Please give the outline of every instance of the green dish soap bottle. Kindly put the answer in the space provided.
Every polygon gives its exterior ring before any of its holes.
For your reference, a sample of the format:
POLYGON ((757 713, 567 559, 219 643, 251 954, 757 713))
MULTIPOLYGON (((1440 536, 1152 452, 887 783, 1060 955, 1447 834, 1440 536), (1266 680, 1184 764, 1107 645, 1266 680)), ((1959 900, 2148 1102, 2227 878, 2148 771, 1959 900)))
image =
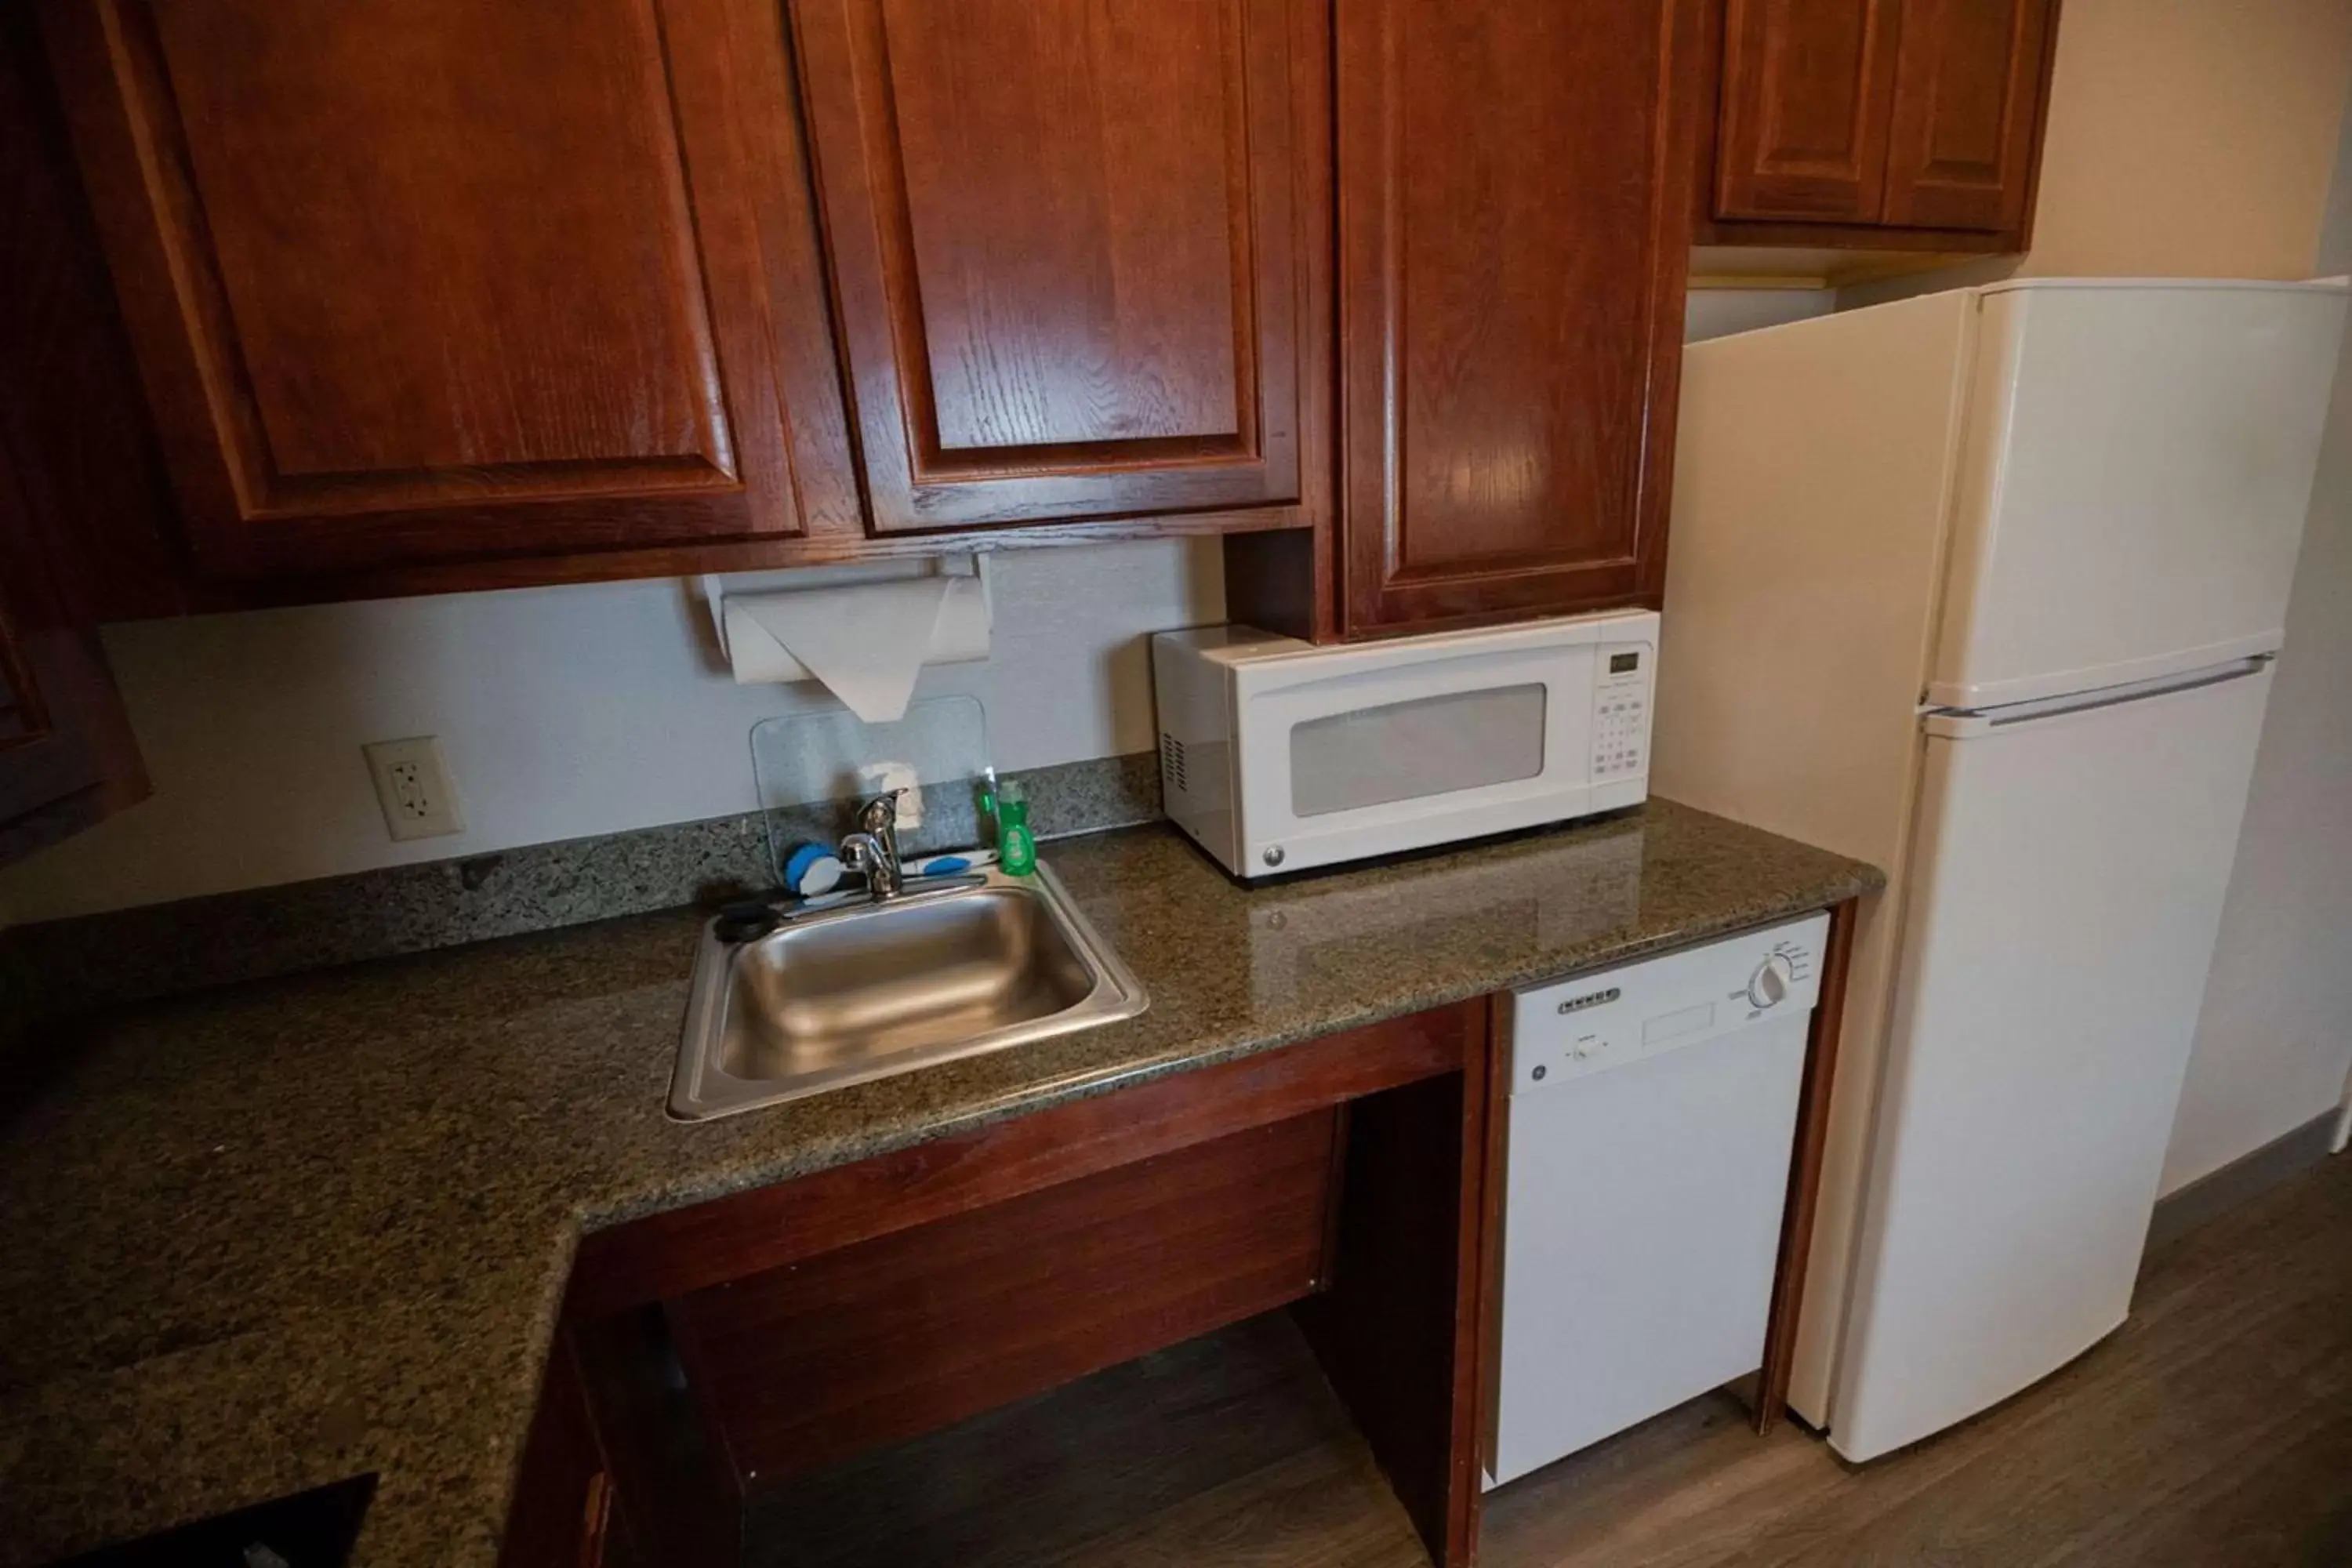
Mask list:
POLYGON ((1026 876, 1034 872, 1036 863, 1035 839, 1027 821, 1028 805, 1019 782, 1005 780, 995 795, 1000 862, 1006 874, 1026 876))

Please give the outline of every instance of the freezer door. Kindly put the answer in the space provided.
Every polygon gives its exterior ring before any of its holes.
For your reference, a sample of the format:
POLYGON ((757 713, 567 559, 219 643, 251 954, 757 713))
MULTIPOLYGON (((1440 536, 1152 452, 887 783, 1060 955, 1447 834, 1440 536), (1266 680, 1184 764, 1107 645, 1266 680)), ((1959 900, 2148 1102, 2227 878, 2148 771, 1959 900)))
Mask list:
POLYGON ((2266 663, 2188 688, 2032 718, 1929 722, 1913 882, 1846 1336, 1831 1411, 1832 1445, 1860 1461, 1916 1441, 2000 1401, 2063 1365, 2121 1323, 2128 1308, 2218 927, 2270 680, 2266 663))
POLYGON ((2342 285, 2042 279, 1985 290, 1956 488, 1951 567, 1927 700, 1932 705, 1975 709, 2159 676, 2277 648, 2347 308, 2342 285))

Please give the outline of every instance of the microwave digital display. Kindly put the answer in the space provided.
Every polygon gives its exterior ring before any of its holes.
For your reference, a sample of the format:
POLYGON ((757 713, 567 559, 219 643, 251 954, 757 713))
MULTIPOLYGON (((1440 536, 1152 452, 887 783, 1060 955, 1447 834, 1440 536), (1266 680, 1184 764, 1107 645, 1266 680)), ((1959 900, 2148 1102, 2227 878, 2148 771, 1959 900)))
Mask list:
POLYGON ((1638 652, 1623 652, 1611 655, 1609 661, 1609 674, 1620 674, 1632 672, 1639 668, 1640 656, 1638 652))

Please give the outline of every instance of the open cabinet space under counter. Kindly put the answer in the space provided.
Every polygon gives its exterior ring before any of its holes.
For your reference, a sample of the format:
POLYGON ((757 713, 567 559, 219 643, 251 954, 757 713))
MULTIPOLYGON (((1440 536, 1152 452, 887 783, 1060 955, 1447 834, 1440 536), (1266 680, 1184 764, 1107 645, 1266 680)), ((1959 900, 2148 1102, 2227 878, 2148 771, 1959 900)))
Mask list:
POLYGON ((1488 1204, 1486 1002, 1479 998, 1051 1110, 974 1133, 599 1233, 583 1245, 566 1302, 593 1405, 609 1413, 638 1408, 628 1391, 668 1387, 677 1434, 656 1458, 616 1454, 612 1473, 631 1534, 664 1560, 740 1561, 736 1521, 765 1494, 1081 1377, 1287 1305, 1436 1562, 1466 1564, 1475 1557, 1483 1229, 1488 1204), (674 1517, 678 1496, 703 1499, 692 1518, 674 1517))

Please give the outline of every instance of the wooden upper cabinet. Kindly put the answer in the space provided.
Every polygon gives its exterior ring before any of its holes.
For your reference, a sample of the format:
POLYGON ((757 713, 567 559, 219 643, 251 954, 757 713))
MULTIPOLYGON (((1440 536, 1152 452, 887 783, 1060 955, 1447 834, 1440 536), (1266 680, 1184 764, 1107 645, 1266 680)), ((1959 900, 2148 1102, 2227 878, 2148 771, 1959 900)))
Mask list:
POLYGON ((1874 223, 1881 211, 1895 84, 1901 0, 1729 0, 1725 16, 1723 79, 1716 171, 1715 211, 1717 216, 1874 223))
POLYGON ((775 194, 800 174, 781 20, 747 0, 54 0, 45 16, 51 54, 198 566, 226 576, 334 572, 434 561, 858 529, 810 215, 775 194))
POLYGON ((1340 629, 1351 636, 1649 602, 1660 593, 1691 214, 1696 0, 1339 0, 1337 96, 1343 414, 1340 629))
POLYGON ((1704 241, 1780 244, 1900 244, 1906 231, 1917 246, 1946 249, 2022 249, 2027 243, 2057 0, 1719 0, 1719 84, 1709 208, 1704 241))
MULTIPOLYGON (((0 865, 11 862, 143 797, 147 782, 114 684, 61 546, 79 542, 97 520, 152 516, 162 483, 137 425, 110 418, 105 371, 120 364, 89 352, 84 327, 109 306, 92 243, 58 244, 74 193, 58 124, 22 11, 0 15, 0 865)), ((136 402, 125 385, 113 403, 136 402)))
POLYGON ((1313 505, 1328 334, 1321 304, 1328 197, 1327 0, 966 0, 945 11, 932 0, 793 0, 792 8, 872 525, 877 532, 1313 505))
POLYGON ((2011 231, 2022 226, 2031 193, 2042 107, 2043 62, 2051 23, 2051 0, 1906 0, 1897 69, 1883 221, 1893 226, 2011 231))

